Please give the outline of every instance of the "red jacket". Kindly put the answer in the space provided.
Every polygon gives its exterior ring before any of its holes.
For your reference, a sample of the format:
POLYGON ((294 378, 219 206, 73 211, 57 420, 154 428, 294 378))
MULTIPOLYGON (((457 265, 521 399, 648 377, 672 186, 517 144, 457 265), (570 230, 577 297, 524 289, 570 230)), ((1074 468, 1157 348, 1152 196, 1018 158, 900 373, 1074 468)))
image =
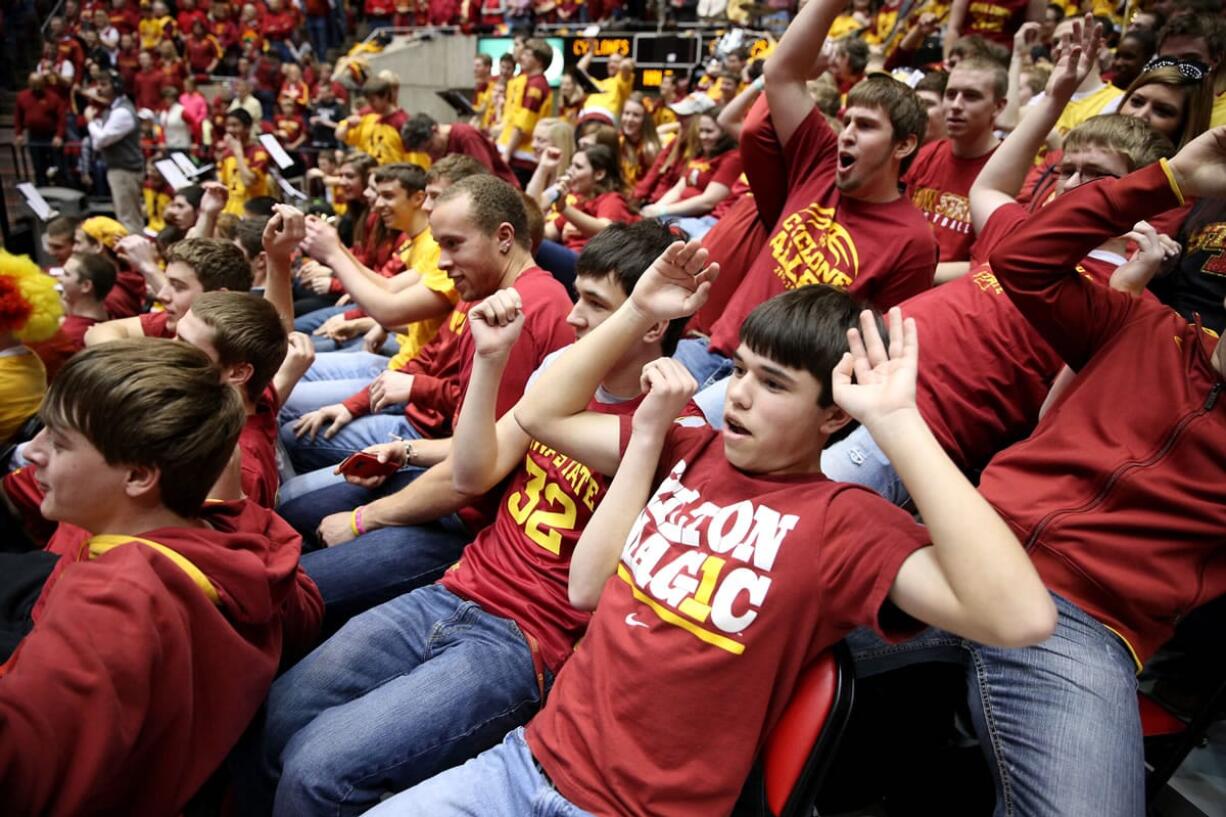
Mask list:
POLYGON ((56 136, 63 138, 65 134, 67 105, 62 97, 48 89, 38 94, 27 88, 17 93, 14 111, 14 135, 22 135, 25 130, 31 140, 47 141, 56 136))
POLYGON ((247 501, 208 504, 202 514, 212 528, 158 528, 140 537, 174 550, 202 573, 218 598, 215 603, 188 571, 149 545, 114 536, 109 550, 81 529, 61 524, 47 549, 62 555, 34 608, 34 627, 0 671, 0 792, 6 813, 52 815, 107 814, 176 815, 223 761, 262 703, 284 651, 301 651, 316 637, 323 610, 317 588, 299 568, 300 537, 272 512, 247 501))
POLYGON ((1210 360, 1218 339, 1165 306, 1090 283, 1073 271, 1077 261, 1107 238, 1126 232, 1135 222, 1181 205, 1159 164, 1114 181, 1096 182, 1068 192, 1036 213, 993 251, 990 263, 1004 289, 1024 316, 1080 376, 1028 439, 1000 453, 982 474, 980 489, 1019 536, 1048 587, 1073 602, 1124 637, 1143 663, 1190 610, 1226 591, 1226 398, 1223 379, 1210 360))

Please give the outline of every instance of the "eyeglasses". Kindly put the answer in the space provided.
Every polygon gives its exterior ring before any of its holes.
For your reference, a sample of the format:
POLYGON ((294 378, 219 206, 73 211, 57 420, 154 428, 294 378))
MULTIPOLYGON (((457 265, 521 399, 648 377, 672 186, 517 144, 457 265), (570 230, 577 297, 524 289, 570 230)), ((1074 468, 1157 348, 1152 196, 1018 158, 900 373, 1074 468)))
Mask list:
POLYGON ((1154 57, 1143 67, 1143 73, 1162 68, 1175 68, 1181 76, 1196 82, 1202 81, 1209 72, 1209 67, 1203 63, 1197 60, 1184 59, 1167 57, 1154 57))

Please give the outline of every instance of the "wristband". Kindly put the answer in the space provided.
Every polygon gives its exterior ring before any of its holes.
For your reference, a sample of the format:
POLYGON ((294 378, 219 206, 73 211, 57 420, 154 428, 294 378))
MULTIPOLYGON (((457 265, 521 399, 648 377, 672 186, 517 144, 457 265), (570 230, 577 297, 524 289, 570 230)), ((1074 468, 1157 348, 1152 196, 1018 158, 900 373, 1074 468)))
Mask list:
POLYGON ((1185 205, 1185 198, 1178 182, 1166 158, 1160 158, 1159 163, 1166 177, 1170 187, 1174 193, 1180 206, 1185 205))
POLYGON ((403 441, 404 446, 405 464, 408 465, 413 465, 413 449, 412 442, 408 440, 403 441))
POLYGON ((367 532, 363 524, 362 517, 363 506, 359 506, 351 512, 350 526, 355 537, 363 535, 367 532))

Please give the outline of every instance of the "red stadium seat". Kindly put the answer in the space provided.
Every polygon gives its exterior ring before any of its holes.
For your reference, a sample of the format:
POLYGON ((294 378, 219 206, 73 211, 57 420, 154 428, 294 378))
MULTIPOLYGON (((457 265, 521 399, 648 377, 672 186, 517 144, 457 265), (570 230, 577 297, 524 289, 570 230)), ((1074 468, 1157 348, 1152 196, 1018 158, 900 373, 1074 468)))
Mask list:
POLYGON ((854 673, 850 654, 846 646, 841 643, 823 654, 802 673, 795 692, 780 720, 768 736, 760 758, 761 774, 761 792, 754 799, 756 808, 749 812, 738 809, 738 814, 756 813, 765 817, 808 817, 813 814, 822 779, 829 766, 850 716, 853 701, 854 673))

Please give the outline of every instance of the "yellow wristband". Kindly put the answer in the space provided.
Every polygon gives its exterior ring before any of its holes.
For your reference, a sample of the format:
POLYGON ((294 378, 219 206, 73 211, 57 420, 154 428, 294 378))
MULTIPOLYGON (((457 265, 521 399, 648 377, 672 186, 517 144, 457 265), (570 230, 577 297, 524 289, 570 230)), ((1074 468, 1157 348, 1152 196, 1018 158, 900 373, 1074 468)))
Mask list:
POLYGON ((357 523, 357 509, 355 508, 351 513, 350 524, 352 532, 355 538, 361 535, 357 523))
POLYGON ((1164 158, 1160 158, 1159 163, 1168 181, 1170 187, 1175 194, 1180 206, 1185 205, 1185 198, 1178 182, 1173 172, 1170 167, 1168 160, 1164 158))

